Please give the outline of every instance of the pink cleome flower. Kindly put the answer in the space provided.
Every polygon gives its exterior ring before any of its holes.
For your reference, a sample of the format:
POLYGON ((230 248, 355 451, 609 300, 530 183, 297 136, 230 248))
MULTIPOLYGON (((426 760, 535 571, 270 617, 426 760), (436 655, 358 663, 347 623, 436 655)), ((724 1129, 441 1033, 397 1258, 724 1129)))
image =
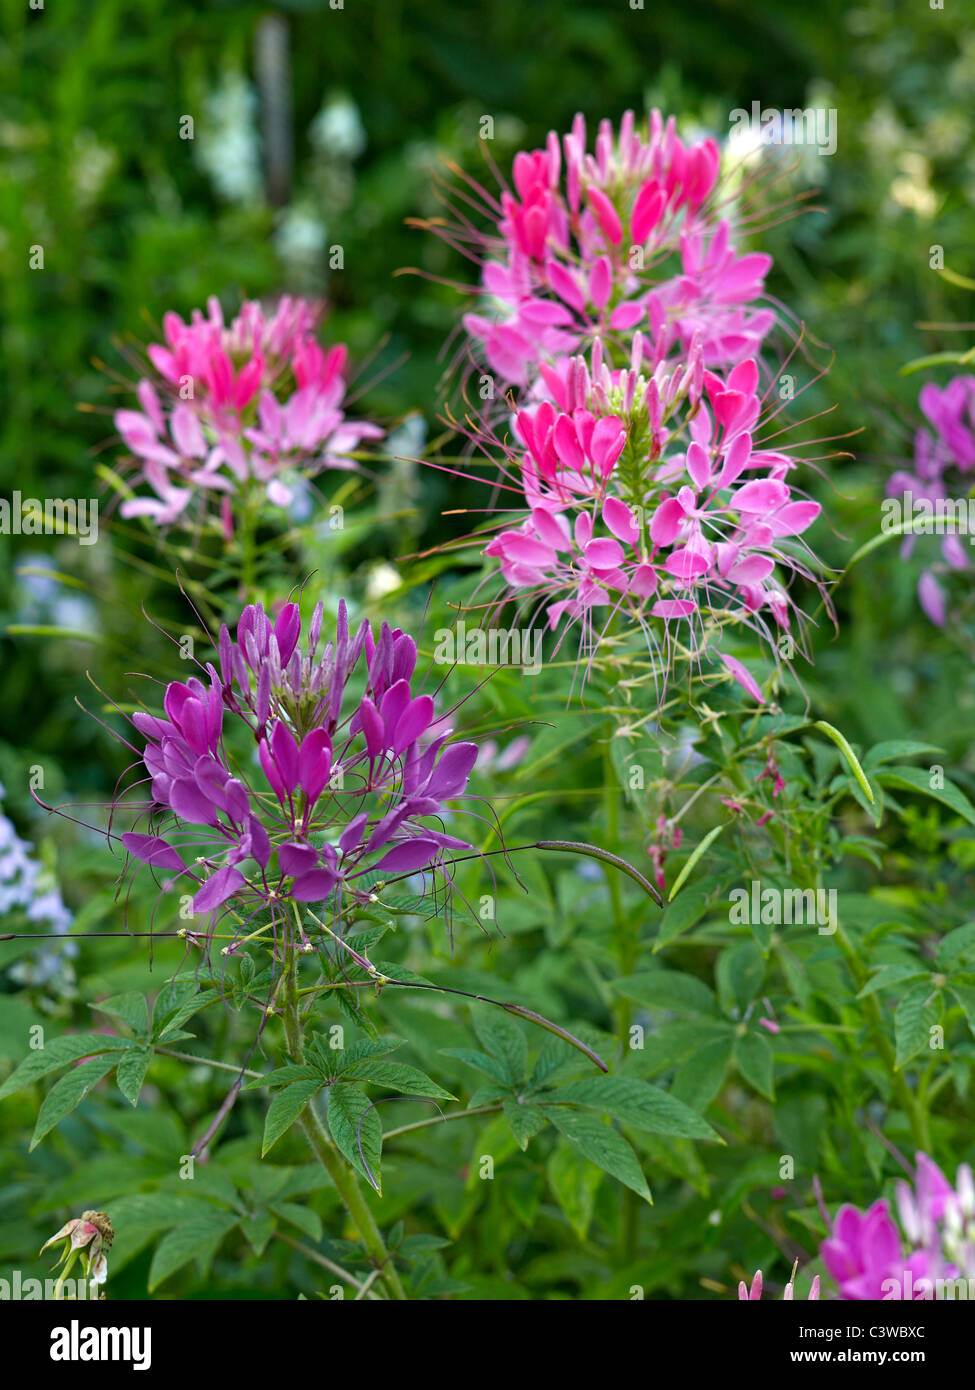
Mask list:
POLYGON ((349 456, 363 440, 379 438, 383 431, 368 422, 346 420, 343 410, 347 350, 341 343, 325 351, 313 336, 321 306, 285 296, 269 318, 257 302, 245 301, 237 317, 226 326, 218 300, 210 299, 206 317, 197 309, 188 324, 172 311, 163 318, 164 342, 146 348, 156 379, 144 378, 136 388, 140 409, 116 411, 115 424, 136 461, 139 481, 147 483, 151 493, 127 499, 120 507, 123 518, 146 516, 162 527, 185 522, 213 500, 231 499, 257 486, 274 506, 288 507, 293 491, 283 474, 314 475, 326 468, 355 468, 349 456))
POLYGON ((587 349, 597 337, 609 344, 643 327, 663 352, 687 351, 695 337, 707 365, 730 365, 756 352, 776 319, 772 309, 754 307, 772 259, 763 253, 737 254, 728 222, 718 217, 712 204, 720 167, 719 145, 710 138, 688 146, 676 135, 674 122, 653 111, 645 135, 638 131, 632 111, 625 114, 615 135, 610 121, 601 121, 593 153, 586 153, 586 123, 580 114, 562 140, 551 131, 545 149, 516 155, 513 170, 514 192, 502 192, 497 235, 486 242, 481 291, 485 309, 465 316, 468 335, 481 345, 489 367, 509 385, 530 387, 541 365, 587 349))
MULTIPOLYGON (((524 497, 522 520, 499 531, 485 544, 484 553, 497 558, 508 594, 543 601, 551 629, 576 620, 593 634, 596 610, 621 611, 649 630, 652 620, 745 621, 768 633, 767 614, 777 628, 789 627, 791 602, 780 575, 796 571, 813 576, 794 543, 819 515, 820 504, 794 496, 787 480, 796 465, 788 453, 763 447, 754 439, 763 417, 757 362, 746 358, 723 376, 704 368, 695 344, 685 365, 670 371, 660 362, 649 376, 643 374, 645 342, 636 335, 629 369, 610 371, 597 342, 589 365, 579 356, 545 371, 553 399, 519 410, 513 423, 522 448, 506 448, 503 470, 514 491, 524 497)), ((763 698, 748 670, 732 656, 721 656, 728 670, 753 698, 763 698)))
MULTIPOLYGON (((919 404, 933 430, 922 427, 915 434, 914 473, 901 469, 890 478, 887 488, 888 497, 901 497, 909 493, 916 503, 930 504, 933 516, 938 507, 960 509, 964 519, 961 535, 954 529, 943 536, 941 546, 943 559, 950 569, 963 570, 969 567, 963 536, 967 526, 970 486, 965 476, 975 467, 975 376, 962 375, 953 378, 943 390, 929 381, 920 391, 919 404)), ((931 566, 922 571, 918 583, 919 601, 924 612, 933 623, 942 627, 946 620, 946 595, 931 566)), ((916 537, 908 534, 900 552, 907 558, 913 553, 916 537)))

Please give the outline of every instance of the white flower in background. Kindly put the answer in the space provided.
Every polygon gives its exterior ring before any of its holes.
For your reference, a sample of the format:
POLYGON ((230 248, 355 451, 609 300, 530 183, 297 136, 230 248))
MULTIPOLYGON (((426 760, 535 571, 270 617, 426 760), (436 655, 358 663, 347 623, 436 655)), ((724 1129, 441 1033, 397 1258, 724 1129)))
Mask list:
POLYGON ((316 153, 329 159, 352 161, 358 158, 366 148, 367 138, 357 105, 346 96, 338 95, 330 98, 322 107, 309 127, 309 138, 316 153))
POLYGON ((311 208, 300 204, 293 204, 280 213, 273 236, 276 251, 286 266, 302 268, 317 265, 325 249, 327 237, 327 227, 311 208))
POLYGON ((210 178, 218 194, 229 202, 244 204, 259 202, 263 197, 263 182, 259 136, 256 118, 257 98, 255 91, 240 71, 227 68, 218 84, 206 98, 203 120, 198 123, 194 143, 197 161, 210 178))
MULTIPOLYGON (((40 924, 58 934, 67 933, 72 921, 72 914, 65 905, 53 876, 46 866, 30 856, 31 844, 20 839, 12 823, 0 810, 0 917, 19 911, 24 913, 29 921, 40 924)), ((41 984, 53 978, 64 969, 60 953, 45 946, 30 960, 18 962, 9 972, 12 978, 20 983, 41 984)), ((77 955, 77 945, 69 942, 63 949, 64 955, 77 955)), ((6 793, 0 783, 0 802, 6 793)))

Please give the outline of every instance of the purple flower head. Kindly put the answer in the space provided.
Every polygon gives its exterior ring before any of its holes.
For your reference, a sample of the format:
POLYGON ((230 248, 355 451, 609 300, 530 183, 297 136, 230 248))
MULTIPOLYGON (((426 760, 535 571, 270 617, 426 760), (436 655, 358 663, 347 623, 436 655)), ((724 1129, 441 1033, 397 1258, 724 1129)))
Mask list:
POLYGON ((416 690, 416 644, 409 635, 383 624, 377 637, 365 620, 352 635, 344 602, 339 603, 334 638, 323 643, 324 605, 317 604, 303 640, 299 606, 286 602, 273 620, 256 604, 242 610, 234 640, 225 626, 218 639, 219 668, 205 665, 206 682, 196 677, 167 686, 162 717, 138 711, 132 721, 145 739, 143 759, 151 784, 152 833, 130 832, 121 837, 129 855, 165 873, 197 880, 193 912, 208 915, 234 901, 242 914, 267 904, 275 912, 294 911, 290 904, 331 902, 339 915, 344 894, 362 900, 377 874, 385 879, 433 869, 449 875, 449 851, 474 851, 467 841, 444 831, 445 804, 463 795, 479 751, 475 742, 454 742, 430 695, 416 690))

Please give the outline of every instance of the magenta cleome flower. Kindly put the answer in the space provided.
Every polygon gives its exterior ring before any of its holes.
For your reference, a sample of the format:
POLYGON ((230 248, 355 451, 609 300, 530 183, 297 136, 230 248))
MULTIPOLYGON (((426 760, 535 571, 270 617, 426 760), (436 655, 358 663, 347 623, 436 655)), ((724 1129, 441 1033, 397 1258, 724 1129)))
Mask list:
MULTIPOLYGON (((589 638, 617 610, 652 634, 673 620, 688 620, 692 646, 695 631, 740 621, 756 628, 773 643, 772 631, 789 627, 793 604, 783 579, 796 572, 815 577, 795 541, 819 515, 820 504, 794 495, 788 480, 797 464, 786 450, 765 448, 756 438, 766 419, 757 362, 746 358, 723 376, 704 368, 696 339, 685 365, 671 370, 637 333, 627 370, 610 371, 598 342, 589 363, 576 356, 543 373, 553 399, 520 410, 515 417, 515 432, 523 447, 505 450, 503 472, 524 508, 521 520, 490 537, 483 551, 498 560, 507 596, 542 603, 552 630, 578 621, 589 638)), ((721 656, 731 674, 755 698, 763 698, 754 680, 737 658, 721 656)))
POLYGON ((347 350, 341 343, 325 351, 313 336, 322 306, 285 296, 269 318, 257 302, 245 301, 237 317, 226 326, 218 300, 210 299, 206 316, 195 310, 188 324, 173 312, 163 316, 165 344, 151 344, 146 351, 156 375, 142 380, 136 390, 140 409, 116 411, 115 423, 136 464, 137 481, 148 485, 149 493, 126 499, 120 509, 123 518, 146 516, 162 527, 189 522, 221 502, 225 518, 229 502, 256 489, 278 508, 290 505, 297 476, 311 477, 326 469, 354 469, 353 453, 363 440, 379 438, 383 431, 368 422, 347 420, 343 411, 347 350))
POLYGON ((878 1200, 865 1213, 847 1204, 839 1209, 830 1234, 820 1247, 820 1254, 838 1286, 841 1299, 854 1300, 935 1298, 937 1281, 975 1277, 975 1181, 967 1164, 959 1167, 955 1188, 928 1155, 916 1154, 914 1186, 904 1181, 897 1183, 897 1210, 901 1225, 895 1221, 885 1199, 878 1200))
POLYGON ((129 855, 167 874, 196 881, 193 912, 210 915, 233 901, 244 911, 269 905, 275 914, 293 913, 293 904, 330 902, 339 916, 344 895, 367 898, 366 874, 388 879, 430 869, 450 876, 449 851, 473 851, 468 842, 443 830, 446 804, 463 795, 479 751, 476 743, 454 741, 430 694, 416 692, 416 644, 408 634, 383 624, 377 637, 366 620, 352 634, 344 602, 340 601, 334 638, 322 645, 323 604, 316 605, 303 644, 299 606, 286 603, 274 621, 256 604, 243 609, 234 639, 225 625, 219 636, 218 669, 208 662, 200 676, 167 686, 162 717, 137 711, 132 722, 145 739, 144 764, 151 780, 152 800, 146 807, 157 828, 121 836, 129 855))
POLYGON ((720 164, 720 150, 713 138, 687 145, 676 135, 675 122, 654 111, 644 132, 639 130, 632 111, 624 115, 617 134, 608 120, 600 123, 593 153, 588 153, 585 120, 577 114, 570 132, 561 139, 551 131, 545 149, 516 155, 513 168, 514 191, 502 192, 496 236, 486 239, 481 291, 485 310, 464 316, 469 337, 480 345, 490 369, 510 386, 531 387, 542 366, 587 349, 597 338, 611 344, 642 327, 665 354, 688 351, 695 338, 707 365, 729 366, 756 352, 775 321, 774 310, 753 306, 762 293, 771 258, 761 253, 737 254, 728 222, 719 218, 713 204, 720 164))
MULTIPOLYGON (((975 376, 963 375, 953 378, 943 390, 930 381, 920 390, 919 405, 931 428, 920 427, 914 437, 914 473, 899 469, 889 480, 886 491, 889 498, 912 499, 910 510, 905 505, 905 521, 914 519, 908 512, 919 511, 914 525, 921 534, 933 532, 939 509, 952 524, 941 539, 941 555, 949 570, 965 570, 970 568, 964 539, 969 528, 970 483, 966 477, 975 466, 975 376)), ((926 566, 918 580, 918 597, 923 611, 932 622, 943 627, 947 617, 945 592, 933 566, 926 566)), ((913 553, 917 535, 907 535, 900 550, 905 559, 913 553)))

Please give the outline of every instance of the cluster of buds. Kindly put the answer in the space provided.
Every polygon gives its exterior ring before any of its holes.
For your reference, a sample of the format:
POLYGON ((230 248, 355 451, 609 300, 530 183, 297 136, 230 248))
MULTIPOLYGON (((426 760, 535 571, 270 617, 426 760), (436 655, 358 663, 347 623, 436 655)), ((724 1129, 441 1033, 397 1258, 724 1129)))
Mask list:
POLYGON ((80 1218, 70 1220, 41 1247, 41 1254, 53 1245, 63 1242, 63 1250, 55 1268, 60 1268, 59 1284, 64 1281, 74 1260, 80 1257, 87 1281, 96 1284, 103 1284, 107 1277, 107 1264, 105 1252, 113 1243, 114 1231, 107 1213, 95 1211, 85 1211, 80 1218))
MULTIPOLYGON (((761 1270, 757 1270, 754 1275, 749 1286, 744 1280, 739 1282, 738 1289, 738 1301, 761 1301, 763 1290, 763 1275, 761 1270)), ((794 1301, 795 1295, 795 1284, 798 1267, 798 1259, 794 1264, 789 1280, 785 1287, 783 1294, 783 1301, 794 1301)), ((815 1301, 820 1299, 820 1278, 818 1275, 813 1278, 807 1298, 808 1301, 815 1301)))
POLYGON ((163 527, 198 519, 217 503, 226 537, 233 534, 233 499, 255 492, 280 509, 290 505, 296 480, 316 475, 325 469, 354 469, 352 456, 363 440, 379 438, 383 431, 370 423, 346 419, 343 409, 347 349, 340 343, 325 351, 313 335, 322 306, 284 297, 270 318, 257 302, 244 302, 237 317, 226 326, 218 300, 210 299, 207 314, 195 310, 188 323, 171 311, 163 318, 164 342, 148 345, 147 356, 155 374, 141 380, 136 391, 140 408, 116 411, 115 425, 135 460, 138 481, 148 485, 149 494, 128 497, 119 508, 124 518, 144 516, 163 527))
POLYGON ((449 851, 473 852, 470 843, 444 831, 445 803, 463 795, 479 751, 476 743, 451 741, 451 729, 429 694, 414 692, 417 648, 411 636, 384 623, 377 637, 365 619, 353 634, 344 602, 339 602, 334 639, 322 644, 323 604, 315 606, 303 648, 299 606, 285 603, 274 621, 256 604, 243 609, 234 638, 224 625, 218 641, 218 669, 208 662, 200 676, 167 686, 163 717, 136 711, 132 722, 146 741, 143 762, 151 780, 152 800, 145 808, 155 823, 151 833, 129 832, 121 837, 128 854, 154 868, 196 881, 193 913, 213 914, 232 902, 246 915, 269 906, 273 921, 286 922, 298 903, 331 903, 335 917, 341 915, 343 896, 367 899, 366 874, 386 879, 434 869, 450 877, 449 851), (195 854, 191 865, 183 861, 187 848, 195 854))

